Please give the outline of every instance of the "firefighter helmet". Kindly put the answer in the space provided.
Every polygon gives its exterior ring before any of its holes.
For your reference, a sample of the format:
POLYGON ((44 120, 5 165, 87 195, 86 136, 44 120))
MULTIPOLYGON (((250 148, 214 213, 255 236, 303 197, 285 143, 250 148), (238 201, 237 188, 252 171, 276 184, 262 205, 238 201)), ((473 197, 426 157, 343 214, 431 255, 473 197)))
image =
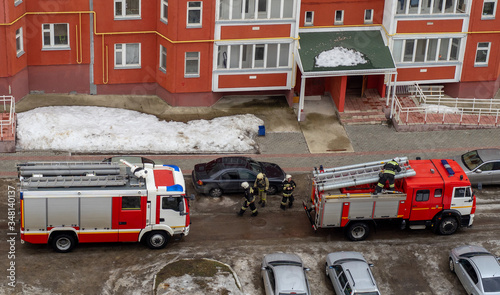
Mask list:
POLYGON ((264 174, 262 173, 260 173, 257 175, 257 179, 263 179, 264 178, 264 174))
POLYGON ((242 188, 247 189, 249 186, 248 182, 243 182, 242 184, 241 182, 241 187, 244 187, 242 188))
POLYGON ((286 179, 289 179, 293 177, 289 174, 287 174, 286 177, 286 179))

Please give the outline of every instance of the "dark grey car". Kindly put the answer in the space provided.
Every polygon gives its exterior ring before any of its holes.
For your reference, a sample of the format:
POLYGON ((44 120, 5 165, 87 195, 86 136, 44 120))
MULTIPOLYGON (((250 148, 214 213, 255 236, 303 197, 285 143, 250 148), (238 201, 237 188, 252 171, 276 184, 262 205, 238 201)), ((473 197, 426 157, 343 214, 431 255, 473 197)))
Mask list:
POLYGON ((252 186, 259 173, 264 173, 269 180, 269 186, 268 195, 276 194, 282 187, 282 182, 285 177, 285 173, 278 165, 273 163, 256 161, 248 157, 221 157, 206 163, 196 164, 192 173, 192 179, 194 187, 196 191, 213 197, 219 197, 224 193, 241 193, 245 190, 241 187, 241 182, 247 182, 252 186))
POLYGON ((489 295, 500 295, 500 265, 499 258, 495 256, 482 247, 478 246, 467 245, 452 249, 449 255, 449 265, 450 271, 455 273, 459 279, 467 293, 468 294, 480 295, 484 294, 489 295))
POLYGON ((500 184, 500 149, 480 149, 478 150, 474 150, 453 158, 463 169, 473 185, 483 184, 485 185, 500 184))

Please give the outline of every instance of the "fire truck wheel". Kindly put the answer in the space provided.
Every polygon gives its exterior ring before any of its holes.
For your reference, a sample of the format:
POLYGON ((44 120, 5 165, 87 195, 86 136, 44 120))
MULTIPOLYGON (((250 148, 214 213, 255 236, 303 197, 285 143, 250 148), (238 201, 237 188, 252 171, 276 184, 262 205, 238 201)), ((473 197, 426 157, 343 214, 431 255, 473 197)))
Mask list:
POLYGON ((456 231, 458 227, 458 223, 456 218, 451 216, 446 216, 448 217, 443 218, 439 225, 438 230, 441 235, 450 235, 456 232, 456 231))
POLYGON ((75 245, 75 241, 74 237, 70 234, 69 234, 64 233, 56 235, 53 239, 52 237, 51 244, 52 248, 57 252, 61 253, 65 253, 69 252, 73 249, 75 245))
POLYGON ((452 259, 453 258, 449 258, 449 268, 452 273, 455 273, 454 267, 454 263, 452 259))
POLYGON ((222 189, 218 187, 216 187, 211 189, 210 188, 209 194, 211 197, 216 198, 221 197, 222 195, 222 189))
POLYGON ((146 242, 149 248, 154 249, 161 249, 165 247, 167 245, 169 237, 168 234, 162 231, 152 231, 148 236, 146 240, 146 242))
POLYGON ((362 222, 356 222, 354 223, 353 223, 348 226, 346 234, 348 238, 352 241, 358 241, 365 240, 368 236, 370 231, 369 227, 366 223, 362 222))

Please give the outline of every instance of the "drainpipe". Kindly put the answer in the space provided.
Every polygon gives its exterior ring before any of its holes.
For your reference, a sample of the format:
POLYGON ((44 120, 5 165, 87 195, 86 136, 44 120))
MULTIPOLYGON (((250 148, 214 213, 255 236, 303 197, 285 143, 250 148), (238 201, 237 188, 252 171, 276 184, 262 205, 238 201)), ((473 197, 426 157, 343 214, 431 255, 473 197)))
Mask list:
MULTIPOLYGON (((91 95, 95 95, 97 94, 97 90, 96 86, 94 82, 94 30, 93 32, 94 24, 94 14, 90 12, 89 17, 90 19, 89 23, 90 29, 89 33, 90 49, 90 54, 89 75, 89 83, 90 93, 91 95)), ((93 12, 93 0, 89 0, 89 10, 93 12)))
POLYGON ((306 79, 302 74, 301 80, 301 84, 299 101, 298 116, 298 120, 300 123, 301 119, 301 115, 304 109, 305 90, 306 79))

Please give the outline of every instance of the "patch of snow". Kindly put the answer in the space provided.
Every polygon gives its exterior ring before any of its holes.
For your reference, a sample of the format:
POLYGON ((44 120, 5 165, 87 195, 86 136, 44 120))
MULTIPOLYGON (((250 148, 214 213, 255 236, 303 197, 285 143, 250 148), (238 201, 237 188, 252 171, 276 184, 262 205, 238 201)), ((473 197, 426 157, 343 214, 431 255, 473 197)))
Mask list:
POLYGON ((441 105, 425 104, 421 104, 420 106, 424 108, 425 108, 428 113, 449 113, 453 114, 458 113, 460 112, 458 108, 441 105))
POLYGON ((315 63, 317 67, 327 67, 350 66, 354 66, 358 64, 364 64, 368 62, 361 53, 352 49, 348 49, 343 47, 334 47, 333 49, 326 51, 321 52, 318 56, 315 57, 315 63))
POLYGON ((222 117, 211 120, 196 120, 185 123, 172 121, 168 122, 159 120, 156 116, 128 110, 112 108, 85 106, 58 106, 38 108, 18 114, 18 124, 17 128, 18 148, 24 150, 60 150, 76 152, 135 152, 188 153, 247 152, 256 150, 256 144, 254 140, 259 128, 265 122, 254 115, 250 114, 222 117))

